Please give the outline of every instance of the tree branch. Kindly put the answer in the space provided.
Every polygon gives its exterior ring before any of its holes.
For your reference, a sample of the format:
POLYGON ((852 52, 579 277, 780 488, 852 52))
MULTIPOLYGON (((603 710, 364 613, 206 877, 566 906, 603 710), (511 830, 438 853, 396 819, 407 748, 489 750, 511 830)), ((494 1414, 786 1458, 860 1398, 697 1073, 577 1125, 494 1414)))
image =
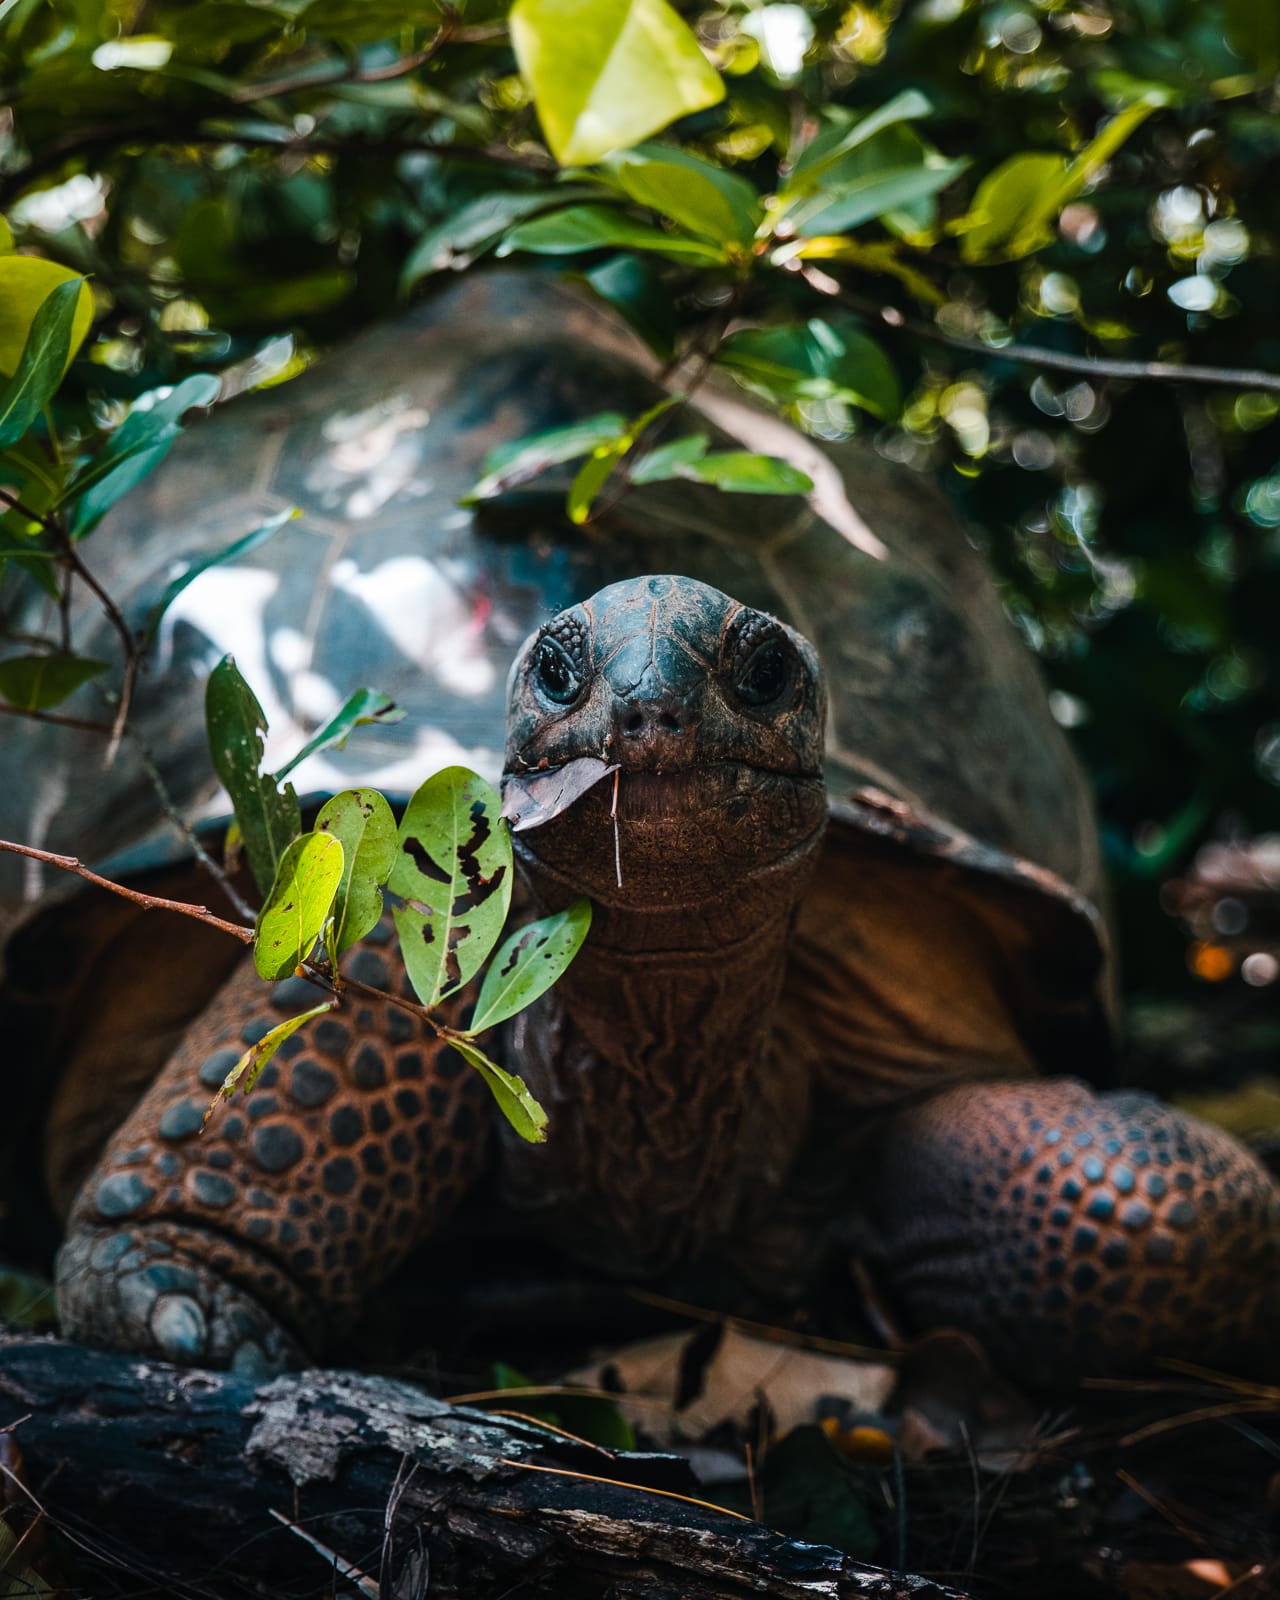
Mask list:
POLYGON ((19 716, 28 719, 95 733, 110 734, 113 730, 113 724, 86 719, 77 718, 45 711, 25 708, 0 702, 0 714, 19 716))
POLYGON ((831 277, 807 265, 801 268, 801 275, 813 290, 890 327, 926 341, 990 360, 1002 360, 1091 377, 1186 383, 1280 393, 1280 375, 1259 369, 1238 368, 1157 361, 1140 361, 1073 355, 1041 346, 1013 344, 998 348, 976 339, 949 334, 936 326, 905 314, 898 308, 848 290, 831 277))

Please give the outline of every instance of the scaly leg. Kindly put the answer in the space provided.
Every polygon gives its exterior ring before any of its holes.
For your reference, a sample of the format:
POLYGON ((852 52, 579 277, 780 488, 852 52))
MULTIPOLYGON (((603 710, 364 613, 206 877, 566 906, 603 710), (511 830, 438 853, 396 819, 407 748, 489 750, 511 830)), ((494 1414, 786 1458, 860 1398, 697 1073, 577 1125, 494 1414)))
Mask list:
POLYGON ((1098 1095, 1076 1081, 1023 1083, 979 1083, 952 1089, 890 1117, 873 1137, 861 1182, 862 1213, 855 1231, 860 1252, 883 1271, 892 1300, 912 1328, 954 1325, 976 1334, 1000 1369, 1031 1382, 1059 1386, 1086 1374, 1137 1371, 1166 1356, 1223 1366, 1259 1359, 1274 1339, 1280 1307, 1280 1190, 1260 1163, 1229 1135, 1133 1091, 1098 1095))
MULTIPOLYGON (((438 1228, 481 1168, 490 1104, 476 1075, 415 1018, 389 1004, 350 997, 341 1011, 303 1026, 264 1069, 252 1094, 218 1107, 201 1133, 205 1107, 240 1053, 274 1025, 320 999, 321 990, 297 977, 267 988, 246 965, 228 982, 108 1145, 75 1201, 57 1268, 59 1310, 67 1336, 172 1360, 255 1373, 297 1364, 353 1320, 363 1301, 421 1239, 438 1228)), ((353 977, 408 994, 398 957, 366 947, 350 963, 353 977)))

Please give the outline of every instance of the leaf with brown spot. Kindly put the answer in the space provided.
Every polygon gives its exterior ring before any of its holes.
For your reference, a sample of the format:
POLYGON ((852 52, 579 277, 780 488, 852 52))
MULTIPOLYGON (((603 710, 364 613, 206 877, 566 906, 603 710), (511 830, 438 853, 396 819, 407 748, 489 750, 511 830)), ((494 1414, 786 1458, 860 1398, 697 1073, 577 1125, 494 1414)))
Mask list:
POLYGON ((339 955, 371 931, 382 915, 382 887, 390 874, 395 860, 396 824, 390 807, 382 795, 371 788, 344 791, 327 801, 316 820, 315 832, 333 836, 341 842, 344 852, 343 874, 333 904, 334 933, 333 944, 339 955))
POLYGON ((583 897, 563 911, 520 928, 508 938, 486 972, 469 1033, 474 1036, 524 1010, 556 982, 574 958, 591 926, 591 904, 583 897))
POLYGON ((499 796, 475 773, 455 766, 432 776, 412 796, 397 835, 397 851, 388 886, 404 902, 393 913, 409 978, 421 1002, 429 1008, 473 978, 498 941, 509 908, 512 882, 512 855, 508 829, 501 823, 499 796))

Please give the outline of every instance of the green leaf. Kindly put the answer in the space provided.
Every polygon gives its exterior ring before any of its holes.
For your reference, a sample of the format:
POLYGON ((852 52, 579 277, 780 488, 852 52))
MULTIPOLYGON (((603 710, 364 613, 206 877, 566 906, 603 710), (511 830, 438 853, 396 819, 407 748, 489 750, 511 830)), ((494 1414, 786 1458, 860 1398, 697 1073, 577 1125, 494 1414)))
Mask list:
POLYGON ((587 522, 596 498, 616 466, 631 450, 645 431, 656 419, 684 400, 682 395, 665 397, 632 422, 617 440, 599 446, 579 471, 569 489, 566 504, 567 515, 576 526, 587 522))
POLYGON ((258 975, 272 982, 288 976, 311 954, 328 916, 343 876, 345 853, 341 841, 330 833, 311 832, 293 840, 282 855, 273 886, 258 917, 255 928, 254 961, 258 975))
POLYGON ((382 887, 391 873, 396 851, 396 823, 389 805, 381 794, 368 788, 341 792, 326 803, 316 819, 315 832, 331 834, 342 843, 344 854, 342 875, 334 903, 331 960, 364 937, 377 924, 383 909, 382 887))
POLYGON ((393 725, 403 720, 406 714, 390 697, 376 690, 365 687, 354 692, 335 715, 275 774, 276 782, 281 781, 309 756, 328 748, 344 748, 352 732, 361 725, 393 725))
POLYGON ((266 719, 254 695, 229 654, 212 670, 206 690, 206 729, 215 772, 229 794, 254 878, 264 896, 270 891, 281 857, 300 828, 300 811, 294 787, 287 783, 281 793, 274 778, 261 772, 266 719))
POLYGON ((208 374, 194 374, 183 380, 165 396, 146 408, 137 404, 104 445, 54 502, 55 506, 73 502, 71 533, 76 540, 85 536, 123 495, 142 481, 165 456, 181 429, 181 418, 189 409, 211 405, 220 391, 220 379, 208 374))
POLYGON ((763 206, 755 187, 742 177, 680 148, 660 145, 642 145, 609 158, 601 173, 634 201, 662 214, 690 233, 720 244, 750 248, 763 215, 763 206))
POLYGON ((455 766, 433 775, 410 798, 398 833, 396 861, 388 882, 392 892, 409 903, 393 912, 409 977, 422 1003, 429 1008, 470 981, 498 941, 509 908, 512 885, 512 851, 508 831, 500 818, 500 800, 492 788, 474 773, 455 766))
POLYGON ((728 253, 719 246, 635 222, 618 209, 607 205, 574 206, 518 225, 504 239, 496 252, 501 258, 518 251, 548 255, 570 254, 612 246, 650 251, 673 259, 719 264, 728 261, 728 253))
POLYGON ((58 286, 70 281, 78 281, 80 285, 63 369, 79 349, 91 326, 93 314, 93 297, 82 276, 63 266, 34 256, 3 254, 0 258, 0 374, 15 374, 20 364, 30 331, 40 308, 58 286))
POLYGON ((760 494, 805 494, 813 490, 813 482, 806 474, 780 458, 745 452, 724 452, 711 454, 692 464, 687 475, 694 476, 724 492, 760 494))
POLYGON ((803 148, 793 165, 785 193, 811 189, 827 171, 850 152, 890 126, 929 115, 933 108, 928 99, 919 91, 912 89, 898 94, 880 108, 851 123, 842 115, 837 116, 803 148))
POLYGON ((68 363, 73 325, 76 316, 83 279, 70 278, 56 286, 40 306, 32 322, 16 372, 0 393, 0 448, 8 447, 22 438, 57 389, 68 363))
POLYGON ((569 488, 566 500, 566 513, 575 525, 583 525, 588 519, 595 500, 617 464, 630 449, 631 439, 625 438, 607 446, 602 446, 582 465, 569 488))
POLYGON ((0 662, 0 697, 26 711, 45 710, 60 704, 85 682, 106 670, 109 663, 62 653, 13 657, 0 662))
POLYGON ((579 899, 563 911, 520 928, 507 939, 490 964, 484 980, 468 1032, 472 1037, 506 1020, 531 1004, 559 979, 578 951, 591 925, 591 904, 586 898, 579 899))
POLYGON ((986 176, 978 186, 969 214, 957 227, 969 222, 959 243, 964 261, 972 262, 1007 259, 1032 252, 1053 238, 1052 219, 1057 216, 1056 196, 1061 192, 1069 164, 1064 156, 1040 153, 1011 157, 986 176))
POLYGON ((493 1095, 499 1109, 518 1135, 529 1143, 545 1142, 548 1118, 545 1111, 519 1077, 504 1070, 491 1060, 471 1041, 462 1037, 449 1036, 448 1042, 482 1077, 493 1095))
POLYGON ((807 399, 838 401, 858 406, 884 418, 895 418, 900 408, 900 392, 895 369, 886 354, 870 336, 851 326, 813 319, 806 324, 792 324, 774 328, 744 331, 728 339, 716 359, 748 384, 782 404, 807 399))
POLYGON ((236 559, 263 544, 285 523, 298 517, 300 513, 297 507, 289 507, 269 519, 263 524, 221 550, 192 562, 166 586, 160 598, 150 610, 140 636, 140 642, 144 649, 152 642, 161 620, 171 604, 190 584, 206 570, 236 559))
POLYGON ((966 159, 930 164, 899 165, 859 175, 845 183, 837 184, 810 192, 788 207, 784 213, 787 221, 796 232, 808 234, 835 234, 847 231, 884 214, 912 205, 937 193, 953 182, 968 165, 966 159))
POLYGON ((997 166, 978 186, 969 214, 953 225, 961 237, 961 256, 968 262, 1015 260, 1031 253, 1052 240, 1057 216, 1070 201, 1080 194, 1138 126, 1172 97, 1154 88, 1110 119, 1099 134, 1069 162, 1060 155, 1036 153, 1015 156, 997 166))
POLYGON ((695 465, 707 453, 709 438, 704 433, 684 437, 653 449, 641 458, 630 470, 631 483, 638 485, 665 480, 685 475, 685 469, 695 465))
POLYGON ((635 144, 680 117, 718 103, 725 94, 724 83, 705 58, 690 28, 664 0, 517 0, 510 13, 511 38, 520 72, 532 94, 549 148, 562 165, 592 163, 615 150, 635 144))
POLYGON ((260 1073, 284 1042, 308 1021, 336 1009, 338 1001, 331 999, 305 1012, 290 1018, 274 1027, 244 1053, 228 1073, 204 1116, 205 1123, 220 1099, 229 1099, 239 1086, 242 1093, 247 1095, 252 1089, 260 1073))
POLYGON ((458 209, 422 236, 410 254, 401 274, 400 287, 403 294, 429 275, 456 265, 463 265, 484 252, 517 223, 531 216, 595 196, 596 191, 582 186, 565 186, 534 190, 485 194, 458 209))
POLYGON ((536 477, 552 466, 576 459, 616 440, 626 432, 626 419, 619 413, 606 413, 568 426, 539 432, 498 447, 487 456, 482 467, 482 476, 461 502, 465 505, 494 497, 536 477))

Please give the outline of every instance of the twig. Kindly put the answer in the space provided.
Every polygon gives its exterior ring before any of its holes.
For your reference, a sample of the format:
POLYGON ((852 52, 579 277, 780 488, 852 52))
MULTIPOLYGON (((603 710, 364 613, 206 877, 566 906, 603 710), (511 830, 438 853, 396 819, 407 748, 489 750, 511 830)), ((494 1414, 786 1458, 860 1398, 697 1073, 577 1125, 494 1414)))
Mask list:
POLYGON ((133 902, 145 910, 170 910, 203 922, 229 934, 250 945, 255 937, 253 930, 218 917, 205 907, 146 894, 117 883, 88 869, 76 857, 60 855, 10 841, 0 839, 0 850, 27 857, 72 873, 133 902))
POLYGON ((500 1458, 499 1464, 534 1472, 542 1472, 559 1477, 576 1479, 634 1489, 642 1493, 673 1500, 696 1506, 739 1520, 749 1522, 753 1519, 716 1503, 646 1485, 629 1483, 624 1480, 612 1479, 598 1475, 539 1465, 533 1463, 505 1458, 500 1458))
POLYGON ((194 830, 178 810, 159 770, 149 746, 135 728, 130 727, 126 730, 133 743, 162 808, 169 819, 180 832, 198 861, 220 886, 236 911, 248 923, 253 923, 256 914, 239 893, 227 872, 207 851, 194 830))
POLYGON ((96 733, 111 734, 114 725, 110 723, 71 717, 51 712, 25 708, 0 702, 0 713, 19 716, 29 719, 96 733))
POLYGON ((308 75, 299 73, 262 84, 244 85, 229 97, 237 103, 252 103, 310 89, 394 81, 416 71, 431 60, 448 43, 483 43, 505 38, 508 32, 506 25, 475 26, 468 28, 458 26, 455 14, 446 14, 435 35, 421 50, 381 67, 359 68, 350 63, 323 73, 308 75))
POLYGON ((299 1525, 274 1508, 267 1507, 269 1514, 307 1544, 338 1573, 353 1584, 372 1600, 378 1600, 379 1585, 356 1566, 342 1557, 334 1550, 303 1530, 299 1525))
POLYGON ((1149 362, 1074 355, 1039 346, 1016 344, 997 347, 979 340, 950 334, 936 326, 903 313, 898 308, 852 292, 827 275, 802 266, 801 275, 812 289, 890 327, 930 342, 991 360, 1002 360, 1087 376, 1146 381, 1178 382, 1280 393, 1280 375, 1259 369, 1238 368, 1157 361, 1149 362))

